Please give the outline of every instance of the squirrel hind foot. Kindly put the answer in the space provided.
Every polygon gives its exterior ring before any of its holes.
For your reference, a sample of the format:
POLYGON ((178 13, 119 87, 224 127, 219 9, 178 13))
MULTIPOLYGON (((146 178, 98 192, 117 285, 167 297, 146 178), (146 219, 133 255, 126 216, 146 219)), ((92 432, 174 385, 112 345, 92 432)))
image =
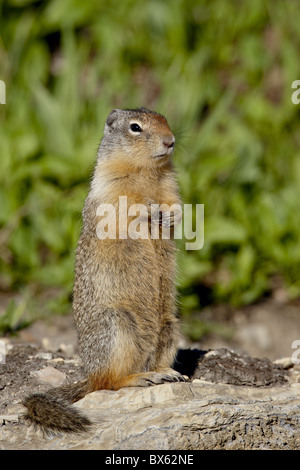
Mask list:
POLYGON ((176 371, 170 368, 164 368, 154 371, 150 371, 138 373, 133 374, 119 378, 119 380, 114 383, 112 389, 117 390, 124 387, 148 387, 148 386, 161 384, 173 382, 182 382, 187 381, 185 377, 176 371))
POLYGON ((92 422, 75 408, 69 405, 68 402, 62 399, 53 398, 44 394, 34 394, 25 398, 23 405, 27 408, 27 412, 24 416, 24 419, 37 426, 48 434, 59 432, 68 433, 79 433, 87 431, 92 424, 92 422))

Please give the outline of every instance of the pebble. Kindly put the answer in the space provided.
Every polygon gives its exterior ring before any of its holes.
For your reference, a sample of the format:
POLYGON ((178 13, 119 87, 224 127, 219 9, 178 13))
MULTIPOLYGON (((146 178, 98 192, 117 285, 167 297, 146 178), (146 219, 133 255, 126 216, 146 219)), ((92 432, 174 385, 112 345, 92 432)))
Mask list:
POLYGON ((196 383, 207 384, 213 384, 213 382, 202 379, 194 379, 193 378, 192 383, 198 384, 196 383))
POLYGON ((49 366, 37 371, 31 371, 30 374, 32 375, 42 382, 50 384, 54 386, 59 386, 63 384, 66 379, 66 374, 63 373, 51 366, 49 366))
POLYGON ((19 415, 17 414, 12 414, 10 415, 0 415, 0 424, 4 425, 9 422, 11 423, 15 422, 15 423, 19 421, 19 415))
POLYGON ((33 357, 37 358, 42 359, 49 361, 49 360, 53 360, 53 354, 50 352, 40 352, 38 353, 33 357))
POLYGON ((205 352, 205 357, 209 357, 218 356, 219 354, 219 352, 214 350, 212 350, 208 351, 206 354, 205 352))
POLYGON ((8 423, 16 423, 19 421, 19 417, 23 415, 24 413, 25 407, 18 403, 13 405, 8 406, 6 410, 6 414, 1 414, 0 417, 0 424, 4 425, 8 423))
POLYGON ((63 363, 66 361, 63 358, 59 357, 55 358, 52 358, 48 360, 48 362, 56 364, 54 363, 63 363))
POLYGON ((283 357, 285 358, 281 358, 274 361, 275 364, 280 365, 285 369, 288 369, 294 366, 294 363, 291 357, 283 357))
POLYGON ((24 406, 20 404, 15 404, 7 407, 6 412, 6 414, 1 414, 0 417, 0 424, 4 425, 8 423, 15 423, 19 421, 19 417, 24 411, 24 406))

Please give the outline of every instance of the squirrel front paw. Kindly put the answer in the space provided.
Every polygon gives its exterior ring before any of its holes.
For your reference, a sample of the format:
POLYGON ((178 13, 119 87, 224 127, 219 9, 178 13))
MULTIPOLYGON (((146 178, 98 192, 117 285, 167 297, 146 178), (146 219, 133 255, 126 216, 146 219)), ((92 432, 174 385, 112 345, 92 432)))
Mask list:
POLYGON ((152 212, 153 216, 151 217, 151 221, 154 225, 158 225, 165 228, 169 228, 174 227, 180 223, 182 219, 182 214, 181 210, 176 210, 172 211, 168 210, 160 210, 160 208, 155 211, 152 212))

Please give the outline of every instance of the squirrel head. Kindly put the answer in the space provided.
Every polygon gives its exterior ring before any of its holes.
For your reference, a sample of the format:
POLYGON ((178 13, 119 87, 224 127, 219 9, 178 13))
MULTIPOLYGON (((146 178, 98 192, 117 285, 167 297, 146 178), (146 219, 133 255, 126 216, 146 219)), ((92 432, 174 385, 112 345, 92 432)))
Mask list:
POLYGON ((154 168, 162 166, 167 163, 174 149, 175 138, 164 116, 160 114, 145 108, 137 109, 115 109, 111 111, 105 123, 104 134, 99 151, 99 158, 128 158, 128 164, 140 167, 154 168))

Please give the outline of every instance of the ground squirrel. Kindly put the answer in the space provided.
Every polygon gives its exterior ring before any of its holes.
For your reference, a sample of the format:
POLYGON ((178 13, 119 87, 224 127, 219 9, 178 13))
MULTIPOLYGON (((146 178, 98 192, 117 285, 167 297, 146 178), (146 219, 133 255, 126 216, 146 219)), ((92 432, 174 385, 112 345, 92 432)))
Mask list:
MULTIPOLYGON (((128 110, 114 109, 107 118, 90 190, 83 211, 83 226, 76 253, 75 278, 73 296, 73 309, 81 358, 88 378, 77 384, 52 389, 44 394, 34 394, 25 399, 24 404, 27 408, 27 419, 42 426, 45 430, 77 432, 88 428, 90 421, 70 405, 90 392, 103 389, 115 390, 131 386, 146 386, 185 379, 180 374, 171 368, 176 354, 179 328, 176 315, 175 276, 175 243, 172 237, 164 239, 161 235, 162 229, 162 216, 154 221, 159 227, 159 238, 151 238, 151 208, 158 204, 181 204, 174 172, 170 158, 173 152, 175 139, 164 116, 144 108, 128 110), (136 204, 143 204, 147 209, 148 238, 120 238, 120 215, 119 196, 127 196, 127 207, 136 204), (116 238, 100 239, 96 232, 100 218, 97 211, 100 204, 111 204, 116 210, 116 238)), ((173 228, 180 220, 180 216, 168 212, 163 218, 165 225, 173 228)), ((132 220, 129 216, 127 224, 132 220)))

